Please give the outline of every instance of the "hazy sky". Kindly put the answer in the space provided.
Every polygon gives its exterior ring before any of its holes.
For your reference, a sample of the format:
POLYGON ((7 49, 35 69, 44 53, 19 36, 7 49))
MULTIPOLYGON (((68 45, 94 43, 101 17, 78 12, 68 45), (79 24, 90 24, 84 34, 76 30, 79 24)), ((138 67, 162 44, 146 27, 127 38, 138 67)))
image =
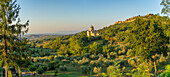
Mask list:
POLYGON ((94 26, 96 30, 112 24, 117 21, 124 20, 131 17, 139 15, 145 15, 151 13, 158 14, 156 13, 161 13, 162 6, 160 5, 161 1, 162 0, 18 0, 18 4, 21 6, 20 15, 19 17, 21 18, 22 22, 26 22, 26 20, 30 20, 30 24, 29 26, 30 28, 29 33, 55 33, 61 31, 80 31, 89 29, 90 25, 94 26))

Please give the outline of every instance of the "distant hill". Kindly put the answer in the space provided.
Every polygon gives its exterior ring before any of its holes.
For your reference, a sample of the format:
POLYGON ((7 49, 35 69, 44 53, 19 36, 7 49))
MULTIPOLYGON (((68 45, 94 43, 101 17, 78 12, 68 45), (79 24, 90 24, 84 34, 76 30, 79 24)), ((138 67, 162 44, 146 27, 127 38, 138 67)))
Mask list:
POLYGON ((54 38, 62 35, 54 34, 28 34, 23 36, 26 38, 32 40, 41 39, 50 38, 54 38))
POLYGON ((44 39, 55 38, 59 36, 70 35, 80 32, 81 31, 60 31, 55 33, 51 33, 37 34, 27 34, 23 36, 26 38, 32 40, 36 40, 40 39, 40 40, 44 39))

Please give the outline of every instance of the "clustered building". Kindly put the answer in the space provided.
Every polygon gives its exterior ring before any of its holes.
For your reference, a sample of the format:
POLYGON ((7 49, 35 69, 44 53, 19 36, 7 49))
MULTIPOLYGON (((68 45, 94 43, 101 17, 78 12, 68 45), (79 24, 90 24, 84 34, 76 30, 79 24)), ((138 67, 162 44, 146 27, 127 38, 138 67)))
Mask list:
POLYGON ((93 37, 99 36, 99 33, 96 31, 95 31, 93 26, 91 25, 90 29, 87 31, 87 35, 88 37, 91 36, 95 36, 93 37))

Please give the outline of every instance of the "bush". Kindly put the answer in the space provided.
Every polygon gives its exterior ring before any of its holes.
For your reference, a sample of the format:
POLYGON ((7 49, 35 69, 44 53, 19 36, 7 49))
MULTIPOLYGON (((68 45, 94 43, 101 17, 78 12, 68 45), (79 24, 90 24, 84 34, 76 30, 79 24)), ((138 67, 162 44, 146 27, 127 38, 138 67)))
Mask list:
POLYGON ((98 74, 98 77, 101 73, 101 67, 94 67, 93 72, 98 74))
POLYGON ((83 59, 78 61, 78 64, 86 65, 89 64, 89 59, 84 57, 83 59))
POLYGON ((119 63, 121 62, 118 62, 114 61, 114 66, 109 66, 107 69, 107 73, 109 76, 110 77, 121 77, 122 75, 119 63))
POLYGON ((54 55, 51 55, 51 57, 50 55, 48 59, 50 60, 54 60, 54 55))
POLYGON ((162 65, 165 61, 166 63, 166 58, 164 57, 163 56, 162 54, 159 60, 159 61, 162 65))
POLYGON ((135 60, 132 58, 131 57, 128 61, 128 64, 134 67, 137 65, 135 60))
POLYGON ((126 58, 126 56, 124 55, 122 55, 118 57, 120 58, 118 59, 122 60, 126 58))
POLYGON ((142 63, 136 66, 136 67, 131 70, 131 76, 134 77, 149 77, 154 75, 151 73, 150 72, 153 67, 152 63, 142 63))
POLYGON ((43 74, 45 71, 41 65, 36 71, 38 74, 43 74))
POLYGON ((91 55, 90 58, 92 60, 97 60, 99 57, 96 55, 91 55))
POLYGON ((107 66, 112 65, 115 63, 111 60, 106 59, 103 64, 105 67, 109 67, 107 66))
POLYGON ((117 54, 116 52, 110 52, 110 58, 116 58, 117 54))
POLYGON ((93 65, 96 63, 94 61, 90 61, 90 64, 93 65))
POLYGON ((29 67, 28 65, 28 69, 32 72, 36 70, 36 67, 34 65, 30 65, 29 67))
POLYGON ((55 68, 56 63, 53 61, 52 61, 48 63, 48 70, 54 70, 55 68))
POLYGON ((128 49, 127 53, 126 54, 127 56, 131 56, 132 49, 128 49))
POLYGON ((45 64, 44 66, 40 66, 42 67, 44 71, 47 71, 47 66, 45 64))
POLYGON ((158 76, 162 77, 170 77, 170 65, 168 65, 165 67, 166 70, 158 76))

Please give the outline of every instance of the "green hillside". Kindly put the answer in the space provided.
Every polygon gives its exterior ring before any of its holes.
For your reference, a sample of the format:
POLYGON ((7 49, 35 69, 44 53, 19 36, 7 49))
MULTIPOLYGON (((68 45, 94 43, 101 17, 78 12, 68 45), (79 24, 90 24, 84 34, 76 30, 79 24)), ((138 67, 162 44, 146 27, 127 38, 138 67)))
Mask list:
MULTIPOLYGON (((45 75, 49 76, 48 72, 53 71, 50 75, 54 75, 56 69, 60 70, 58 74, 59 77, 63 77, 67 75, 71 77, 72 76, 76 77, 89 76, 109 76, 113 77, 122 76, 132 76, 137 77, 135 76, 141 77, 146 76, 144 77, 153 76, 158 76, 161 72, 165 71, 165 67, 169 64, 170 60, 169 56, 169 51, 170 46, 169 42, 170 34, 170 20, 168 17, 164 17, 157 15, 151 14, 147 14, 149 15, 141 16, 137 16, 124 20, 126 21, 121 21, 115 22, 115 24, 103 28, 99 30, 96 31, 100 33, 100 36, 94 37, 93 36, 87 37, 86 31, 84 31, 77 33, 73 35, 58 36, 58 37, 46 40, 47 39, 36 40, 32 40, 30 43, 30 51, 32 51, 31 60, 32 58, 31 66, 37 66, 48 67, 49 71, 46 71, 45 75), (151 53, 149 53, 151 55, 142 55, 140 54, 144 53, 148 54, 144 51, 146 51, 150 52, 150 46, 154 49, 153 45, 157 46, 158 45, 153 43, 149 44, 148 42, 143 43, 138 41, 134 42, 132 42, 136 40, 133 38, 131 38, 134 30, 138 29, 134 34, 138 32, 140 35, 134 37, 139 37, 138 40, 141 39, 142 42, 144 38, 147 42, 146 38, 150 39, 150 37, 154 38, 157 35, 149 36, 153 33, 149 34, 152 30, 153 29, 147 26, 149 25, 153 26, 152 25, 152 20, 154 24, 153 27, 158 27, 155 29, 157 29, 161 30, 164 35, 160 35, 165 37, 167 38, 161 38, 167 40, 166 45, 168 46, 166 51, 165 53, 161 52, 162 53, 152 51, 152 49, 151 48, 151 53), (155 70, 154 62, 156 63, 158 72, 157 74, 154 74, 155 70), (148 56, 152 55, 156 57, 155 60, 151 60, 153 59, 148 57, 148 56), (136 53, 141 52, 135 57, 133 53, 136 53), (74 71, 73 72, 74 67, 77 68, 81 68, 74 71), (136 47, 140 45, 145 47, 144 48, 136 47), (142 56, 147 57, 149 58, 142 58, 139 56, 142 56), (136 26, 136 25, 138 23, 142 25, 136 26), (149 32, 147 33, 142 33, 140 32, 149 32), (168 56, 164 57, 166 53, 168 56), (155 52, 155 55, 151 54, 155 52), (148 30, 149 31, 144 31, 144 30, 148 30), (62 72, 62 71, 66 73, 62 73, 62 72), (141 31, 137 31, 140 30, 141 28, 141 31)), ((152 32, 159 31, 157 30, 156 30, 152 32)), ((160 43, 165 43, 164 41, 160 43)), ((153 41, 151 42, 155 42, 157 41, 153 41)), ((159 39, 158 37, 157 42, 159 39)), ((157 48, 160 49, 162 48, 157 48)), ((36 68, 39 69, 41 68, 36 68)))

